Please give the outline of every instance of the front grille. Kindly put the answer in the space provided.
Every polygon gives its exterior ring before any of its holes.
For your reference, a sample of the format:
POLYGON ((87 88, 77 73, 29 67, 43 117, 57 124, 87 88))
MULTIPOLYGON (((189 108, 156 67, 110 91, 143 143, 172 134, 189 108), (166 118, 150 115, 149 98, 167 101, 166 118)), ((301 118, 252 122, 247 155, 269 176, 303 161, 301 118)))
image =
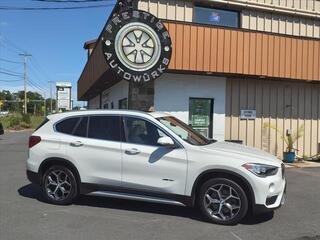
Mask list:
POLYGON ((285 177, 285 166, 282 162, 281 168, 282 172, 282 179, 286 178, 285 177))
POLYGON ((273 197, 268 197, 266 200, 266 204, 267 206, 270 205, 274 204, 276 201, 278 197, 279 196, 271 196, 273 197))

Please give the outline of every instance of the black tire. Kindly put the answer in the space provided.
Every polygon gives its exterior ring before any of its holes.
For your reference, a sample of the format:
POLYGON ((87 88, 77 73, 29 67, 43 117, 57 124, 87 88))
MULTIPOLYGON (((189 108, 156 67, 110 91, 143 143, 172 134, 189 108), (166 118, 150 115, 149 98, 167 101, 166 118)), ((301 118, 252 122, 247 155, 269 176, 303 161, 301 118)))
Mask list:
POLYGON ((238 184, 231 180, 224 178, 217 178, 215 179, 211 179, 207 181, 201 186, 200 191, 198 198, 198 204, 201 212, 207 221, 217 224, 226 225, 234 225, 239 223, 245 216, 248 210, 248 200, 246 195, 243 189, 238 184), (209 194, 209 197, 205 195, 209 194))
POLYGON ((74 202, 79 195, 78 184, 74 172, 65 166, 55 165, 46 170, 42 178, 41 187, 42 193, 44 198, 46 202, 57 205, 68 205, 74 202), (59 179, 54 177, 60 172, 59 179), (53 195, 55 189, 56 193, 53 195), (55 183, 59 182, 59 184, 55 183), (59 186, 57 190, 58 184, 59 186))

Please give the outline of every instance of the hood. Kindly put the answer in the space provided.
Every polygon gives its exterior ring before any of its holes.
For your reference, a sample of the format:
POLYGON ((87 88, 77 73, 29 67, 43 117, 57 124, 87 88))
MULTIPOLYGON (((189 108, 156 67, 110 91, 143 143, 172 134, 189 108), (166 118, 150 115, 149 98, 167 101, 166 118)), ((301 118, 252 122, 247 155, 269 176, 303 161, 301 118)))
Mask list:
POLYGON ((226 142, 218 142, 209 145, 203 146, 201 146, 201 150, 212 153, 218 153, 221 155, 225 155, 229 157, 233 157, 234 159, 238 159, 244 161, 244 162, 259 163, 272 165, 280 167, 282 162, 273 155, 258 149, 239 144, 232 143, 226 142))

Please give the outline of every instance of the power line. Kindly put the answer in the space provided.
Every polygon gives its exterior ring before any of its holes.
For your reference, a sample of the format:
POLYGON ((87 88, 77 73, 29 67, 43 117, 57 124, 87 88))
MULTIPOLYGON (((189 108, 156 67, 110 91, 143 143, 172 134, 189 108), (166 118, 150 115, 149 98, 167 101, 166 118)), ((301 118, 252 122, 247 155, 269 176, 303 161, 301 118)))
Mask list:
POLYGON ((30 81, 30 78, 28 82, 29 84, 29 85, 35 89, 37 89, 37 91, 45 92, 46 91, 37 85, 33 83, 35 82, 30 81))
POLYGON ((15 74, 19 74, 20 76, 20 73, 22 77, 22 73, 16 72, 9 69, 4 68, 0 67, 0 70, 4 71, 8 73, 15 74))
POLYGON ((1 10, 14 11, 35 11, 60 10, 75 10, 84 9, 103 8, 113 6, 115 5, 113 4, 104 4, 102 5, 83 6, 64 7, 18 7, 4 6, 0 6, 0 12, 1 10))
POLYGON ((22 52, 26 53, 27 51, 18 46, 10 40, 4 36, 2 36, 2 39, 6 41, 5 42, 4 44, 11 48, 16 50, 18 52, 22 52))
POLYGON ((2 80, 1 78, 0 82, 9 82, 7 83, 13 82, 17 82, 22 81, 22 79, 18 80, 2 80))
POLYGON ((39 63, 35 57, 34 55, 31 59, 33 62, 31 63, 35 64, 35 68, 36 66, 38 70, 41 71, 44 76, 50 79, 50 77, 47 73, 45 70, 44 72, 44 70, 39 63))
POLYGON ((38 88, 38 89, 42 89, 40 90, 44 91, 47 89, 45 88, 44 88, 39 85, 37 85, 39 84, 33 81, 29 78, 28 83, 29 83, 38 88))
POLYGON ((48 79, 46 77, 42 77, 37 73, 39 73, 30 63, 29 67, 30 65, 30 75, 32 74, 34 76, 34 80, 40 84, 43 85, 47 84, 47 81, 44 79, 48 79))
POLYGON ((18 64, 22 64, 22 62, 19 62, 6 59, 2 58, 0 58, 0 61, 11 63, 18 64))
POLYGON ((21 75, 13 74, 6 72, 0 71, 0 74, 3 74, 11 76, 20 77, 21 77, 21 75))

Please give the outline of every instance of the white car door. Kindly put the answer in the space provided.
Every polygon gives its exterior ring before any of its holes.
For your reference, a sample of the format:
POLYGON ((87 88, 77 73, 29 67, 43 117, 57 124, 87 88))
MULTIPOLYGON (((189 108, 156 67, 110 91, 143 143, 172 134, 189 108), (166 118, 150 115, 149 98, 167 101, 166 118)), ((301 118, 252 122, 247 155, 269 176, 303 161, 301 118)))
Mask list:
POLYGON ((167 147, 157 145, 157 141, 160 137, 167 136, 160 128, 150 121, 145 119, 132 117, 124 117, 123 119, 125 140, 122 144, 122 159, 123 163, 122 174, 122 185, 124 188, 133 189, 143 192, 152 192, 168 194, 177 194, 182 195, 185 193, 185 189, 187 169, 187 158, 185 149, 177 143, 175 147, 167 147))
POLYGON ((81 180, 84 183, 96 184, 108 186, 121 186, 121 153, 120 130, 120 117, 116 116, 98 115, 97 116, 83 117, 70 135, 66 135, 64 138, 67 144, 67 151, 66 155, 69 156, 76 165, 80 174, 81 180))

